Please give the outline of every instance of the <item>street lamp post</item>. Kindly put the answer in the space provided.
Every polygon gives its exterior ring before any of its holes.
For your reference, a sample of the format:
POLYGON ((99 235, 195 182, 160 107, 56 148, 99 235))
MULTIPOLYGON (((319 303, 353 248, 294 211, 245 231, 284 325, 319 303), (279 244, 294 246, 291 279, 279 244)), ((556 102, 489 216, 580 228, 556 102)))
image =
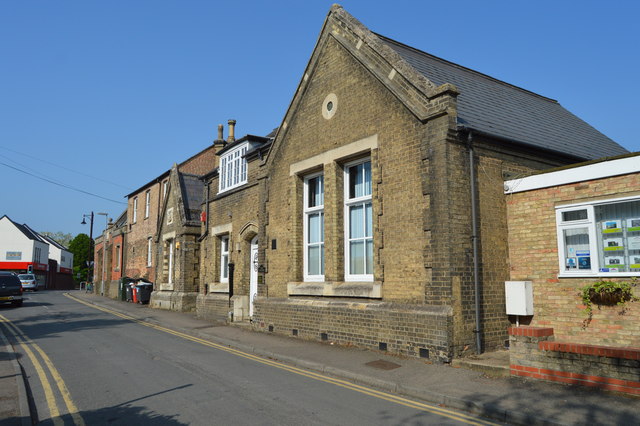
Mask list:
POLYGON ((87 286, 92 280, 92 272, 94 256, 94 250, 93 231, 94 217, 94 213, 92 210, 91 214, 83 214, 83 218, 81 224, 85 225, 86 223, 85 218, 90 218, 90 243, 87 264, 87 280, 85 284, 85 291, 87 286))
MULTIPOLYGON (((81 224, 86 224, 85 218, 90 218, 90 240, 89 257, 87 275, 87 283, 93 283, 92 274, 94 263, 94 251, 95 243, 93 239, 94 212, 92 210, 91 214, 83 214, 83 219, 81 224)), ((102 293, 104 289, 104 278, 105 270, 104 263, 106 251, 106 245, 103 240, 103 260, 102 283, 102 293)), ((108 223, 108 213, 98 212, 97 215, 104 215, 106 219, 107 224, 105 226, 105 236, 108 223)))

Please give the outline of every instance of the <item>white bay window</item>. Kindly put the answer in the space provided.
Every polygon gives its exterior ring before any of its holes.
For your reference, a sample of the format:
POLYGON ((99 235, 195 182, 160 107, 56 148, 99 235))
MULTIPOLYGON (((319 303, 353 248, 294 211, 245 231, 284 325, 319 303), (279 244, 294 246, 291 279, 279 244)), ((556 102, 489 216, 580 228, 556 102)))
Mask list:
POLYGON ((245 157, 249 144, 245 143, 223 154, 220 159, 219 182, 219 192, 223 192, 240 186, 247 182, 247 162, 245 157))

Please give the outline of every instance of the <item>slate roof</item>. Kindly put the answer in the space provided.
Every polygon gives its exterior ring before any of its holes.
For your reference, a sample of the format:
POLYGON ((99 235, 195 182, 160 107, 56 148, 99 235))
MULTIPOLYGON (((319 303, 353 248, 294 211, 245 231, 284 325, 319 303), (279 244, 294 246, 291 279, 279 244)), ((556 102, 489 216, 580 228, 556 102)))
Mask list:
POLYGON ((125 209, 118 217, 115 221, 115 228, 119 228, 127 224, 127 209, 125 209))
POLYGON ((25 235, 28 239, 41 242, 46 244, 50 244, 45 238, 45 237, 39 234, 35 231, 25 224, 20 224, 10 219, 7 215, 3 215, 0 219, 5 218, 16 227, 19 231, 25 235))
POLYGON ((189 225, 199 225, 201 208, 201 205, 204 201, 203 183, 200 176, 191 174, 179 173, 180 185, 180 190, 181 190, 186 222, 189 225))
POLYGON ((62 245, 52 238, 48 236, 40 234, 37 234, 42 238, 48 243, 56 247, 61 250, 68 251, 68 249, 62 245))
POLYGON ((531 92, 429 54, 380 35, 375 34, 382 42, 391 48, 420 73, 436 85, 447 83, 454 84, 460 92, 458 99, 458 117, 459 125, 502 138, 528 145, 571 155, 585 160, 624 154, 628 151, 564 108, 556 101, 531 92))
POLYGON ((21 225, 14 222, 14 223, 18 229, 30 239, 33 240, 48 244, 48 242, 41 236, 35 231, 28 226, 29 225, 23 224, 21 225))

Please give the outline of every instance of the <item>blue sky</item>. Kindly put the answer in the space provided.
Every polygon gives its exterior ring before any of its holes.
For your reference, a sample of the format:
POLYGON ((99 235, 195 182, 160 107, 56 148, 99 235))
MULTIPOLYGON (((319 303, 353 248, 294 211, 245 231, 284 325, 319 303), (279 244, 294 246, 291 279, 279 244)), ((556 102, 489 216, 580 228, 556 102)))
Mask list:
MULTIPOLYGON (((206 147, 215 137, 218 124, 237 119, 236 135, 268 133, 280 123, 312 51, 332 1, 95 1, 4 1, 0 3, 0 212, 39 231, 88 233, 88 226, 80 225, 83 214, 93 211, 116 217, 126 208, 124 195, 206 147), (102 197, 96 197, 37 179, 24 171, 102 197)), ((339 3, 371 30, 443 58, 554 99, 630 151, 640 151, 640 143, 636 123, 640 93, 638 77, 640 33, 636 30, 640 7, 633 1, 599 2, 520 1, 380 2, 350 0, 339 3)), ((104 227, 104 216, 96 219, 96 234, 104 227)))

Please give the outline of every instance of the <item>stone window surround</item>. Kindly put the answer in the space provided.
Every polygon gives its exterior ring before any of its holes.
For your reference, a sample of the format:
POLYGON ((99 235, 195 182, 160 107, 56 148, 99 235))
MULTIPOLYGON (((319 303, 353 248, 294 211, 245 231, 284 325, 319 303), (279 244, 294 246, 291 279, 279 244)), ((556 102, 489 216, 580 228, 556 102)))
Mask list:
MULTIPOLYGON (((213 237, 214 251, 213 259, 220 259, 220 237, 224 235, 229 235, 229 256, 231 256, 231 246, 232 242, 231 237, 233 228, 231 222, 226 224, 212 226, 210 232, 213 237)), ((228 282, 214 282, 208 284, 209 293, 229 293, 229 283, 228 282)), ((214 270, 214 276, 219 278, 221 274, 219 270, 214 270)), ((231 257, 229 257, 229 261, 231 261, 231 257)))
POLYGON ((230 235, 228 234, 218 236, 220 247, 220 269, 219 282, 228 284, 229 280, 228 273, 228 266, 230 259, 230 235), (224 276, 225 268, 227 269, 227 276, 224 276), (224 249, 226 244, 226 250, 224 249))
MULTIPOLYGON (((373 298, 378 299, 382 298, 382 282, 374 279, 370 282, 336 282, 332 281, 318 282, 287 282, 287 292, 289 296, 312 296, 373 298)), ((378 149, 378 133, 330 150, 290 165, 290 176, 301 178, 308 174, 333 163, 339 163, 343 164, 351 160, 371 154, 372 150, 378 149)))
MULTIPOLYGON (((121 245, 117 244, 115 248, 116 256, 116 260, 115 271, 119 271, 121 266, 121 245)), ((61 259, 64 260, 64 259, 65 258, 61 259)))
MULTIPOLYGON (((309 275, 309 257, 308 252, 309 244, 308 240, 309 230, 309 218, 311 215, 320 214, 321 220, 324 223, 324 201, 321 205, 310 207, 307 205, 309 197, 309 181, 312 179, 325 176, 323 172, 317 172, 304 176, 303 203, 303 268, 304 272, 303 274, 305 282, 312 282, 310 281, 323 282, 325 279, 323 270, 322 274, 314 275, 309 275)), ((324 256, 324 242, 320 246, 324 256)), ((322 192, 324 193, 324 182, 322 192)), ((323 236, 321 241, 325 241, 323 236)))
POLYGON ((150 235, 147 239, 147 267, 151 267, 152 265, 152 238, 150 235))
POLYGON ((136 195, 133 199, 133 204, 132 223, 134 223, 134 225, 137 221, 137 210, 138 198, 136 195))
POLYGON ((144 217, 145 219, 149 218, 150 212, 150 205, 151 197, 150 190, 147 190, 145 193, 145 212, 144 217))
POLYGON ((166 288, 162 288, 160 289, 173 290, 173 285, 175 269, 176 246, 175 248, 176 232, 174 231, 162 235, 163 247, 163 266, 162 275, 166 282, 166 288))

